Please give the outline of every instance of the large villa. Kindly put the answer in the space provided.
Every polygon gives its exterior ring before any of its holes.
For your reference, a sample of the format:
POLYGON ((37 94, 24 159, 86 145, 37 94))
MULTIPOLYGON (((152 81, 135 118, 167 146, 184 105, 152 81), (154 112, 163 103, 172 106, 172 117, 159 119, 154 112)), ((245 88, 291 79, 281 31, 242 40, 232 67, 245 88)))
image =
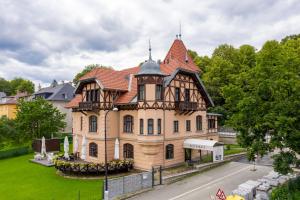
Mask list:
MULTIPOLYGON (((184 163, 186 161, 199 159, 204 154, 218 147, 218 127, 217 122, 218 114, 208 113, 207 109, 214 105, 199 76, 200 70, 189 55, 183 42, 180 38, 176 38, 163 61, 154 61, 151 56, 151 46, 149 50, 149 59, 138 66, 119 71, 109 68, 97 68, 82 77, 75 91, 76 96, 67 106, 72 109, 73 121, 73 134, 79 141, 79 155, 81 151, 82 138, 85 137, 87 142, 86 149, 87 154, 86 161, 98 163, 105 161, 105 116, 107 115, 106 123, 107 137, 107 152, 108 160, 113 160, 118 145, 120 159, 133 158, 135 167, 139 169, 148 170, 155 166, 168 167, 184 163)), ((214 160, 223 159, 223 147, 220 146, 214 160)))

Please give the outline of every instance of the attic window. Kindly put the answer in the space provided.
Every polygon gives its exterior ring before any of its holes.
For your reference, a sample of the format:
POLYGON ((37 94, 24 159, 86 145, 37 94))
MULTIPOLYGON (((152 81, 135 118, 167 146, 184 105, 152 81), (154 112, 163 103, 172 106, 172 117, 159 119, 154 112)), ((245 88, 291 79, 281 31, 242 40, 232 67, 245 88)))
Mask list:
POLYGON ((65 99, 67 99, 67 95, 64 93, 63 95, 62 93, 62 98, 65 99))

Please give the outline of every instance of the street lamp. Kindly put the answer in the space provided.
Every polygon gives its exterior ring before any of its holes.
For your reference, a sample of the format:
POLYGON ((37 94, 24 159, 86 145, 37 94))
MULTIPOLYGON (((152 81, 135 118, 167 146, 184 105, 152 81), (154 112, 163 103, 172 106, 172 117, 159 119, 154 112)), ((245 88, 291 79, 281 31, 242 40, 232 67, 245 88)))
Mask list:
POLYGON ((115 106, 112 110, 108 110, 105 114, 105 133, 104 137, 105 143, 105 188, 104 199, 107 200, 108 200, 108 172, 107 155, 107 126, 106 121, 108 113, 111 111, 117 112, 118 110, 117 106, 116 108, 115 106))

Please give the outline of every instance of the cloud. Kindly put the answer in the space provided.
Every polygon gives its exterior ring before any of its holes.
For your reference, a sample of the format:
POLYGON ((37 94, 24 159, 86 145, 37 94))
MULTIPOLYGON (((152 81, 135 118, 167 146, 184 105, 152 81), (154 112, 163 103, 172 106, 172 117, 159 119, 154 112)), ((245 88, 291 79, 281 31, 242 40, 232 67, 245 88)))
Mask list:
POLYGON ((49 83, 54 79, 61 80, 72 80, 74 75, 86 65, 96 63, 113 67, 117 69, 135 66, 147 58, 147 40, 151 38, 154 59, 163 59, 178 32, 180 20, 182 25, 183 40, 188 48, 195 50, 202 55, 210 55, 215 47, 224 43, 228 43, 237 46, 244 44, 250 44, 259 49, 266 40, 273 39, 278 40, 287 35, 299 33, 300 7, 296 0, 279 1, 281 0, 262 0, 242 1, 232 0, 220 1, 214 0, 210 1, 188 0, 183 1, 169 0, 136 0, 128 1, 116 0, 112 1, 90 0, 83 1, 75 0, 47 1, 17 0, 19 1, 1 0, 0 5, 0 75, 7 79, 11 79, 18 76, 34 80, 36 84, 41 83, 45 85, 49 83))

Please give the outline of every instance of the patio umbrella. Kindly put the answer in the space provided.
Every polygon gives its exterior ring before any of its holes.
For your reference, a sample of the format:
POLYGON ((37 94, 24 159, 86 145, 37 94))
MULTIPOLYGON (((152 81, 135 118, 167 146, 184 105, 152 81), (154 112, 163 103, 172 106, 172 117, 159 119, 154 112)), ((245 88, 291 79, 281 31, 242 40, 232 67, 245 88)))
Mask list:
POLYGON ((45 138, 43 135, 42 140, 41 151, 41 155, 44 155, 42 156, 46 155, 46 149, 45 138))
POLYGON ((119 142, 118 138, 116 138, 115 143, 114 155, 114 159, 119 159, 119 142))
POLYGON ((78 137, 79 136, 75 135, 74 142, 74 150, 73 148, 75 154, 76 153, 78 152, 78 137))
POLYGON ((87 159, 86 158, 86 142, 87 144, 86 140, 86 136, 84 135, 82 140, 81 153, 81 157, 79 157, 83 160, 87 159))
POLYGON ((64 156, 65 158, 69 158, 69 153, 68 155, 69 151, 69 143, 68 138, 69 137, 65 136, 64 143, 64 156))

